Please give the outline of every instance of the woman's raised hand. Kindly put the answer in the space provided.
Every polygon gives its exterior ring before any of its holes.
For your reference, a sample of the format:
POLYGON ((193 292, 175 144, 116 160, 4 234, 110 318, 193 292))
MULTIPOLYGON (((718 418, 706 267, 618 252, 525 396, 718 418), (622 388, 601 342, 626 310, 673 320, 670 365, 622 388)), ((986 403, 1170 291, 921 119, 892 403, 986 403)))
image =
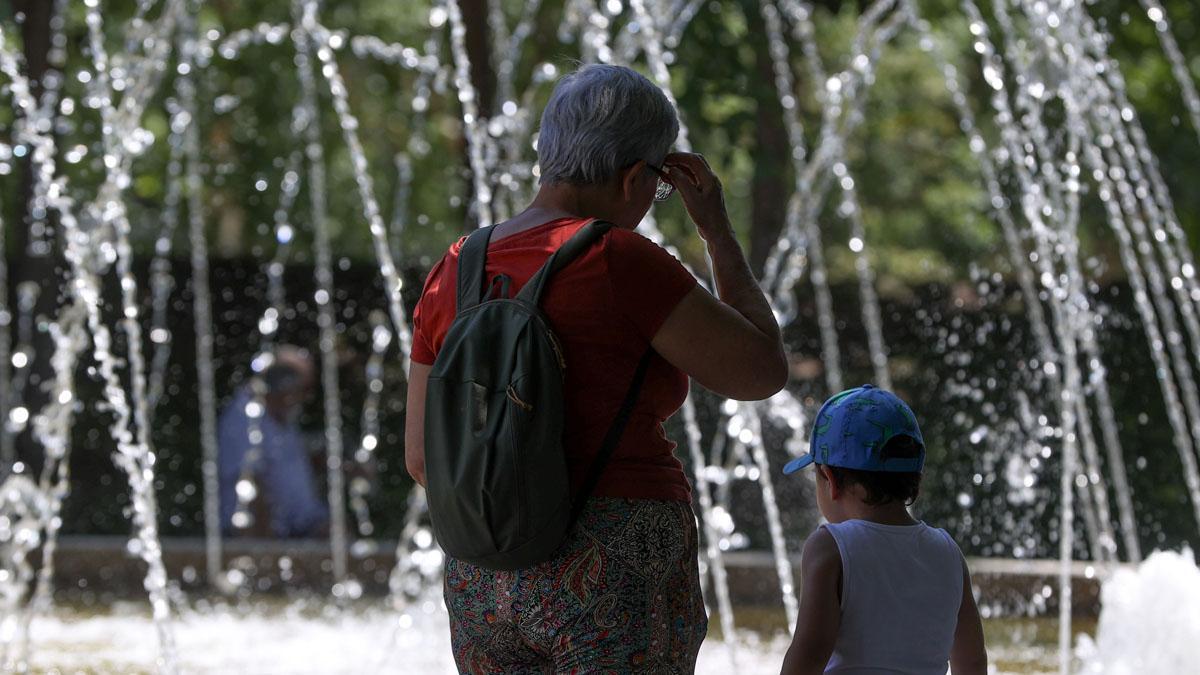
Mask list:
POLYGON ((664 170, 677 190, 680 194, 689 215, 695 224, 701 237, 710 242, 718 236, 728 235, 732 230, 726 209, 721 182, 702 155, 694 153, 671 153, 664 159, 664 170))
POLYGON ((701 154, 673 153, 663 161, 668 178, 679 192, 700 236, 705 240, 712 264, 719 300, 699 285, 684 297, 662 325, 652 341, 654 349, 669 362, 715 393, 740 400, 760 400, 772 396, 787 383, 788 363, 775 317, 743 254, 727 214, 721 183, 701 154))

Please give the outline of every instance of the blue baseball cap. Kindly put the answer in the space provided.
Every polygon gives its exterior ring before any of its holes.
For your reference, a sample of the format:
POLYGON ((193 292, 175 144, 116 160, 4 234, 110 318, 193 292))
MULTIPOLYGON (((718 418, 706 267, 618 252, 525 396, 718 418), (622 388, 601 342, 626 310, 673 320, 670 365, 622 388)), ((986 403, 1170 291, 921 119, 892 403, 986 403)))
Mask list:
POLYGON ((815 417, 808 453, 787 463, 782 472, 791 474, 813 463, 867 471, 894 472, 922 472, 925 455, 925 445, 914 414, 907 404, 891 392, 867 384, 837 394, 826 401, 815 417), (909 436, 921 446, 916 458, 881 458, 880 451, 888 441, 897 436, 909 436))

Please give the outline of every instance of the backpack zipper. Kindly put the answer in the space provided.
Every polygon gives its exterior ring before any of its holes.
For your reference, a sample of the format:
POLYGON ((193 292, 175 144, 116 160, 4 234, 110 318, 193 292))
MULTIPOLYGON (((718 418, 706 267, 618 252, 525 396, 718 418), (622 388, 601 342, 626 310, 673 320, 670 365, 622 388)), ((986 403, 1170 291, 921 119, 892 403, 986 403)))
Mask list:
POLYGON ((549 337, 550 343, 562 371, 561 375, 565 380, 565 371, 567 367, 563 350, 556 333, 543 317, 538 307, 518 299, 496 299, 481 303, 465 311, 473 312, 491 302, 511 302, 523 307, 533 320, 539 323, 549 337))
POLYGON ((566 371, 566 364, 562 349, 558 339, 554 332, 547 326, 546 331, 550 338, 552 348, 559 362, 561 370, 566 371))
POLYGON ((521 408, 527 412, 532 412, 534 407, 530 404, 522 400, 517 394, 513 386, 509 385, 507 388, 507 395, 510 400, 521 408))

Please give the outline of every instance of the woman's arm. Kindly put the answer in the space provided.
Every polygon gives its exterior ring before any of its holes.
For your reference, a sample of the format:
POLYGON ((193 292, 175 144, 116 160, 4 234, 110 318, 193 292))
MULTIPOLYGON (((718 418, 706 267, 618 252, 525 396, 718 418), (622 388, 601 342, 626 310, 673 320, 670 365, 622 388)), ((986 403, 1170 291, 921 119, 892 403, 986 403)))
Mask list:
POLYGON ((969 571, 964 559, 963 564, 963 591, 950 658, 951 669, 954 675, 985 675, 987 671, 987 657, 981 620, 973 593, 969 571))
POLYGON ((654 338, 652 345, 664 358, 715 393, 742 400, 756 400, 769 397, 781 389, 787 382, 787 362, 778 325, 768 302, 757 282, 735 236, 725 208, 721 184, 701 155, 676 153, 667 157, 665 166, 701 236, 705 240, 712 261, 719 300, 699 286, 690 292, 670 314, 654 338))
POLYGON ((424 425, 426 390, 428 378, 433 367, 413 361, 410 367, 408 391, 406 407, 405 442, 405 462, 407 471, 418 484, 425 486, 424 425))
POLYGON ((838 587, 841 579, 841 556, 833 537, 826 529, 820 528, 806 540, 802 556, 800 606, 794 637, 785 657, 781 675, 817 675, 823 672, 834 650, 840 626, 840 603, 838 587))

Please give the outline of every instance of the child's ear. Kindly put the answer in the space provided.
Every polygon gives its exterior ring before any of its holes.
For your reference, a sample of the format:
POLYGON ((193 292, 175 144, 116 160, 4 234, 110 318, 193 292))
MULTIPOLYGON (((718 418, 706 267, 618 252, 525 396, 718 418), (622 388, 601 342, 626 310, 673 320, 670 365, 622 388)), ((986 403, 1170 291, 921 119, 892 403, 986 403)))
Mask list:
POLYGON ((836 499, 842 494, 842 486, 839 485, 833 473, 830 468, 824 465, 817 465, 816 468, 820 475, 829 485, 831 499, 836 499))

